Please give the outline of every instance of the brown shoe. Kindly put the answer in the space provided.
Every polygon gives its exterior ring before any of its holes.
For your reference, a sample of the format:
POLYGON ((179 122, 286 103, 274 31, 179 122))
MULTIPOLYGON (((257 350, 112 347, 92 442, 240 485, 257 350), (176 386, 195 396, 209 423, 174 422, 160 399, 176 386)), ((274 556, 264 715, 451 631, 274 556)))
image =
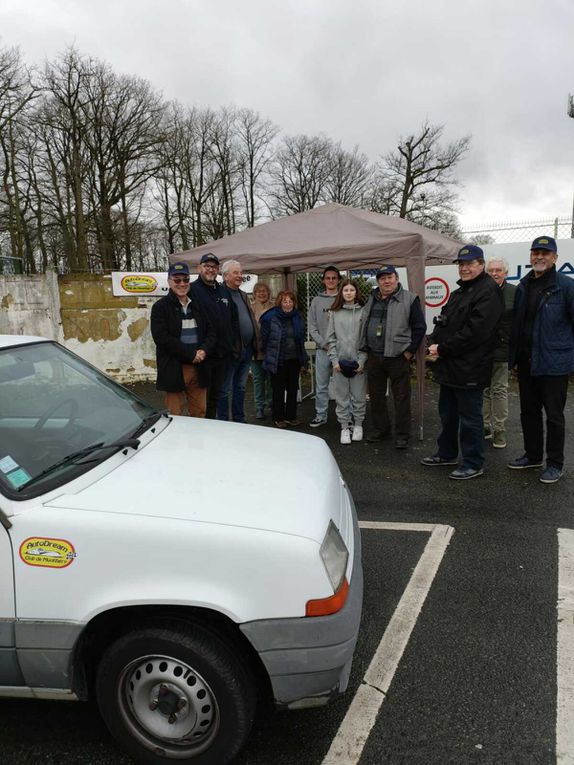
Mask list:
POLYGON ((274 423, 277 428, 285 429, 288 427, 288 423, 285 421, 275 421, 275 423, 274 423))

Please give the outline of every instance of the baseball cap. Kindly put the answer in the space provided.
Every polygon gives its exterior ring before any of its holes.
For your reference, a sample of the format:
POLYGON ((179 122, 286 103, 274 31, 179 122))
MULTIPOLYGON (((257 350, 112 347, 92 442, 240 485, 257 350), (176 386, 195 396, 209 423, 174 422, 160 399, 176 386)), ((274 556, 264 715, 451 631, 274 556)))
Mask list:
POLYGON ((219 266, 220 262, 216 255, 212 253, 207 253, 203 255, 202 256, 200 260, 200 264, 203 264, 207 262, 212 262, 219 266))
POLYGON ((557 253, 557 247, 555 239, 549 236, 542 236, 534 239, 531 246, 531 250, 539 249, 546 250, 557 253))
POLYGON ((359 365, 357 361, 343 359, 339 361, 339 366, 343 375, 349 378, 354 377, 357 369, 359 365))
POLYGON ((484 254, 483 250, 479 247, 475 245, 470 244, 466 245, 459 250, 457 257, 454 261, 454 263, 465 262, 471 261, 477 259, 484 260, 484 254))
POLYGON ((169 266, 168 273, 168 277, 171 277, 175 275, 185 275, 189 276, 190 274, 189 268, 187 263, 183 262, 177 262, 169 266))
POLYGON ((377 281, 380 277, 388 275, 397 274, 395 267, 391 265, 384 265, 379 268, 376 274, 377 281))

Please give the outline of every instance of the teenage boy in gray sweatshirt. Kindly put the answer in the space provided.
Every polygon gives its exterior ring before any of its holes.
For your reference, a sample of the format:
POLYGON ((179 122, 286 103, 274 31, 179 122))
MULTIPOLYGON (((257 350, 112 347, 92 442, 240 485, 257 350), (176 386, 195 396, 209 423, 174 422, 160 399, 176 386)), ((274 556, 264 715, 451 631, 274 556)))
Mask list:
POLYGON ((341 276, 339 270, 334 266, 326 266, 322 274, 322 282, 325 287, 325 291, 320 293, 312 300, 308 316, 308 325, 311 338, 316 342, 315 369, 315 417, 310 423, 310 427, 317 428, 327 423, 329 396, 328 390, 331 371, 331 363, 327 350, 327 331, 331 307, 337 295, 341 276))

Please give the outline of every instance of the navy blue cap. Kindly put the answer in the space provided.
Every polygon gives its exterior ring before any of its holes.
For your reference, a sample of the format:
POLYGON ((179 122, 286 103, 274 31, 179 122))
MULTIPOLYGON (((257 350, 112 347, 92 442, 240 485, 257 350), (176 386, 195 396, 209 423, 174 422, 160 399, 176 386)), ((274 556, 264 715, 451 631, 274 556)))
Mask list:
POLYGON ((377 281, 380 277, 388 275, 397 274, 395 267, 391 265, 385 265, 380 267, 376 274, 377 281))
POLYGON ((207 253, 202 256, 200 260, 200 264, 203 264, 207 262, 212 262, 219 266, 220 262, 216 255, 212 253, 207 253))
POLYGON ((457 257, 454 261, 454 263, 464 262, 468 262, 477 259, 484 260, 484 253, 482 249, 476 245, 468 244, 461 248, 458 253, 457 257))
POLYGON ((539 249, 546 250, 557 253, 557 247, 555 239, 549 236, 542 236, 534 239, 531 246, 531 250, 539 249))
POLYGON ((356 370, 359 366, 358 362, 354 360, 352 361, 343 359, 338 362, 342 373, 344 376, 350 378, 355 376, 356 370))
POLYGON ((169 266, 168 273, 168 278, 177 275, 185 275, 189 276, 190 274, 189 268, 187 263, 183 262, 177 262, 169 266))

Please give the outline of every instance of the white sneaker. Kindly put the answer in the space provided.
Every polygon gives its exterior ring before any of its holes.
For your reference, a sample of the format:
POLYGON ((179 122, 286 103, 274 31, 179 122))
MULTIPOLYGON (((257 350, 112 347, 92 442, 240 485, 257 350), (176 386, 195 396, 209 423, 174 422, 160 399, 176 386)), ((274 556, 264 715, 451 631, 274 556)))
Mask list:
POLYGON ((340 443, 343 444, 350 444, 351 442, 351 432, 349 428, 342 428, 341 430, 340 443))
POLYGON ((355 425, 353 429, 352 437, 352 441, 362 441, 363 437, 363 426, 361 425, 355 425))

